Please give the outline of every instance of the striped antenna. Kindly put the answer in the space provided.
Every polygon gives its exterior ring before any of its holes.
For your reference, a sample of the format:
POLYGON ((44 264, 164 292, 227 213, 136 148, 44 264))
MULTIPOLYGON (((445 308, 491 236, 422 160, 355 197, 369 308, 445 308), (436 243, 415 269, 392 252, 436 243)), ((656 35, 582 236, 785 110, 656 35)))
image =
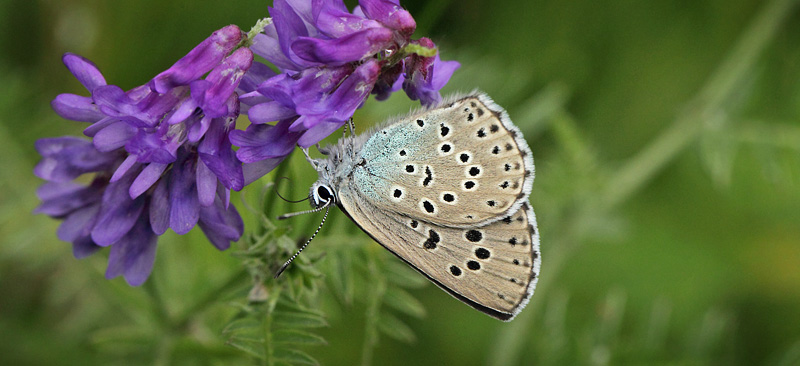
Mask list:
POLYGON ((306 247, 315 237, 321 229, 324 224, 329 212, 330 206, 331 201, 330 200, 325 203, 325 205, 315 209, 303 212, 300 212, 281 216, 279 219, 294 216, 305 213, 317 212, 324 208, 326 209, 325 213, 321 222, 318 227, 314 233, 298 251, 278 270, 274 277, 276 279, 287 269, 290 264, 306 247))

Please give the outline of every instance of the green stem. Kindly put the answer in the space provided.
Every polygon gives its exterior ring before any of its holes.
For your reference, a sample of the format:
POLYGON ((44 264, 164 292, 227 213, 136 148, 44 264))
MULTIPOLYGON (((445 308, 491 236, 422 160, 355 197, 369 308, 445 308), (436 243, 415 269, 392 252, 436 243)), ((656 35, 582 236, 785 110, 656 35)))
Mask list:
POLYGON ((249 274, 243 268, 231 276, 224 282, 212 290, 208 291, 204 296, 184 311, 181 316, 176 319, 175 323, 175 327, 179 329, 187 326, 191 318, 208 306, 219 302, 220 295, 229 290, 236 285, 249 278, 249 274))
POLYGON ((374 348, 377 344, 379 335, 378 333, 379 313, 382 299, 386 290, 385 276, 383 277, 377 266, 375 255, 371 250, 367 249, 366 254, 368 262, 368 266, 369 278, 371 278, 372 285, 370 289, 367 289, 369 298, 367 304, 365 328, 365 335, 362 353, 362 366, 370 366, 372 360, 374 348))
MULTIPOLYGON (((275 192, 267 192, 264 201, 263 211, 266 217, 272 219, 275 211, 274 207, 276 203, 277 195, 275 192)), ((291 159, 294 154, 290 154, 288 157, 275 168, 273 176, 275 177, 273 182, 277 188, 280 178, 286 175, 286 172, 289 168, 291 159)))
POLYGON ((263 344, 265 357, 263 360, 262 365, 267 366, 275 366, 275 349, 273 343, 274 342, 272 332, 272 324, 274 312, 281 295, 282 286, 276 286, 270 289, 270 296, 266 304, 264 304, 264 308, 263 335, 264 340, 263 344))
POLYGON ((265 366, 274 366, 274 351, 272 345, 273 344, 271 328, 272 326, 272 315, 273 311, 271 306, 267 306, 264 316, 263 328, 264 330, 264 342, 265 366))
POLYGON ((253 40, 256 35, 263 32, 265 28, 273 22, 272 18, 263 18, 258 20, 254 26, 249 30, 246 36, 242 41, 241 46, 245 47, 249 47, 253 44, 253 40))
MULTIPOLYGON (((763 50, 789 15, 791 15, 798 0, 775 0, 764 7, 747 29, 731 52, 689 105, 691 108, 677 118, 668 129, 629 161, 612 176, 601 197, 600 208, 609 210, 628 199, 669 162, 695 140, 701 134, 706 120, 722 110, 726 100, 752 69, 763 50)), ((565 237, 552 247, 544 265, 545 271, 537 286, 538 300, 532 302, 528 309, 520 314, 515 321, 498 335, 492 352, 487 363, 491 365, 504 365, 517 363, 524 348, 528 333, 532 327, 534 314, 538 314, 543 303, 541 299, 542 294, 548 293, 563 266, 577 246, 575 237, 565 237)), ((596 208, 595 203, 590 202, 582 210, 590 210, 596 208)), ((580 220, 582 215, 578 214, 575 220, 580 220)))
POLYGON ((155 306, 156 313, 159 321, 162 325, 167 325, 167 327, 171 327, 173 324, 173 320, 168 311, 166 307, 166 303, 157 287, 156 283, 155 278, 150 278, 149 281, 146 281, 143 287, 145 291, 150 297, 152 300, 152 302, 155 306))
POLYGON ((774 123, 764 124, 766 123, 751 122, 738 125, 731 134, 730 138, 743 143, 747 143, 757 145, 766 145, 778 148, 782 148, 796 150, 800 150, 800 127, 786 123, 774 123))
POLYGON ((640 189, 659 171, 685 148, 697 139, 703 131, 705 121, 724 108, 724 103, 752 70, 763 50, 789 15, 793 14, 793 7, 797 4, 797 0, 775 0, 764 7, 747 29, 730 53, 694 99, 689 104, 689 109, 677 118, 673 124, 653 142, 632 158, 611 178, 604 194, 603 207, 609 209, 625 201, 640 189))

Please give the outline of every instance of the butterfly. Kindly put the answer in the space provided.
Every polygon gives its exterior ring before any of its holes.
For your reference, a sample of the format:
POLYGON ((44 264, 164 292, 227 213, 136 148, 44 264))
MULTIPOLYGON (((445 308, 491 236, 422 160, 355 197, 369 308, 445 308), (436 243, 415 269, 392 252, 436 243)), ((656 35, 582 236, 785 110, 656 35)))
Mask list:
MULTIPOLYGON (((534 291, 540 268, 539 235, 533 210, 528 201, 534 177, 534 166, 531 151, 518 128, 512 123, 507 113, 484 93, 475 92, 465 95, 452 97, 438 104, 389 121, 381 127, 357 136, 345 136, 334 145, 319 149, 328 158, 319 160, 305 156, 318 172, 319 178, 310 189, 309 198, 315 212, 335 204, 358 226, 373 239, 457 299, 484 313, 501 320, 510 321, 524 308, 534 291)), ((295 258, 296 254, 284 266, 279 273, 295 258)))

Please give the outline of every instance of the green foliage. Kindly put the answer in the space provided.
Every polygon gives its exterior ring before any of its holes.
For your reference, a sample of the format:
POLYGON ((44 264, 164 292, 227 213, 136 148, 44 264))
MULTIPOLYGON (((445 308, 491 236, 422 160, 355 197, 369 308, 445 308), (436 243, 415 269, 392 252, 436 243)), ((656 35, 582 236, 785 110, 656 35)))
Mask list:
MULTIPOLYGON (((300 209, 277 198, 271 187, 250 186, 235 203, 245 215, 247 236, 226 253, 217 252, 199 232, 161 237, 154 275, 141 289, 103 279, 107 250, 80 261, 71 256, 69 245, 54 238, 58 222, 29 214, 38 202, 32 190, 41 182, 29 173, 37 160, 32 141, 41 137, 79 133, 86 125, 58 120, 47 104, 58 92, 84 93, 59 62, 61 52, 80 52, 97 63, 111 82, 130 88, 163 69, 211 30, 232 22, 246 28, 266 12, 263 0, 225 5, 189 1, 121 0, 98 7, 95 0, 40 4, 21 0, 1 4, 0 21, 6 31, 0 38, 0 154, 4 157, 0 186, 0 360, 13 365, 204 365, 365 364, 398 365, 480 364, 495 365, 534 364, 792 365, 800 363, 800 270, 800 232, 796 224, 800 218, 800 50, 797 0, 597 2, 593 1, 443 2, 401 1, 416 17, 421 34, 435 39, 443 58, 462 62, 447 91, 484 90, 506 108, 533 148, 537 169, 532 198, 542 233, 543 269, 538 288, 528 307, 511 324, 496 322, 449 297, 359 231, 346 217, 334 209, 320 234, 278 280, 271 277, 315 229, 321 213, 273 223, 272 217, 300 209)), ((282 196, 305 196, 315 174, 302 159, 291 159, 262 181, 279 183, 282 196), (291 185, 275 178, 291 176, 291 185)), ((355 117, 358 131, 416 105, 398 95, 387 102, 368 101, 355 117)))
POLYGON ((251 233, 240 241, 241 248, 233 254, 241 260, 252 281, 252 287, 246 299, 239 299, 232 304, 239 310, 224 328, 222 332, 227 344, 253 357, 265 365, 319 365, 318 361, 303 350, 305 346, 324 345, 326 340, 310 331, 316 328, 327 326, 324 313, 314 309, 314 303, 319 292, 317 284, 322 275, 314 266, 320 257, 300 256, 292 264, 293 268, 282 275, 281 279, 273 279, 272 275, 281 267, 283 258, 289 258, 298 248, 297 242, 285 235, 285 229, 276 228, 269 219, 262 215, 260 233, 251 233))

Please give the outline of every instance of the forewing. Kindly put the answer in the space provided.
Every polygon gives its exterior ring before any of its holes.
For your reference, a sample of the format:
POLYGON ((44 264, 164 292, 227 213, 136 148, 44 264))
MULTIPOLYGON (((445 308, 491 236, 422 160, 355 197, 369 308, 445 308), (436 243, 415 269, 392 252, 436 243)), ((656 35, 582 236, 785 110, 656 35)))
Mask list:
POLYGON ((516 212, 484 226, 469 228, 444 227, 424 220, 387 213, 359 199, 350 191, 346 189, 340 192, 341 206, 354 222, 375 240, 456 298, 489 315, 505 321, 511 320, 527 303, 534 290, 540 268, 539 243, 534 213, 526 201, 516 212))
POLYGON ((434 224, 459 227, 466 227, 489 223, 517 210, 528 198, 534 175, 534 167, 530 150, 516 126, 509 119, 505 111, 484 94, 475 94, 447 102, 440 106, 402 118, 374 133, 360 149, 359 165, 354 170, 354 180, 359 190, 369 195, 371 202, 381 210, 413 217, 419 216, 434 224))

